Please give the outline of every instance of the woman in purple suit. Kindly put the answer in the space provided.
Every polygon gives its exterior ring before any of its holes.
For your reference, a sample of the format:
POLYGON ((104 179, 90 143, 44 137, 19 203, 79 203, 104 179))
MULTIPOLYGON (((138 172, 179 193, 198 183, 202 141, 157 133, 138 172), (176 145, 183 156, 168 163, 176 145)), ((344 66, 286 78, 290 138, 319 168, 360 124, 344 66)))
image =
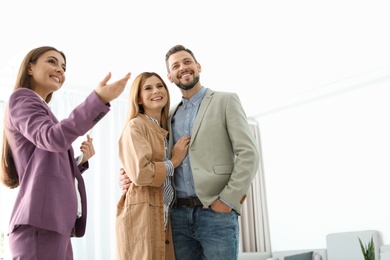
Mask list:
POLYGON ((121 79, 111 84, 107 84, 111 76, 110 72, 83 102, 72 111, 68 118, 58 121, 48 106, 54 92, 61 88, 65 80, 66 58, 62 52, 50 46, 44 46, 32 50, 26 55, 20 67, 13 93, 10 97, 5 111, 3 145, 0 176, 2 183, 11 188, 19 187, 19 189, 10 220, 9 231, 9 243, 13 259, 46 260, 73 259, 70 236, 83 237, 85 230, 87 213, 86 194, 84 183, 81 173, 88 168, 88 160, 95 152, 92 143, 92 139, 88 136, 81 146, 83 157, 80 162, 75 162, 72 142, 87 133, 110 109, 109 102, 116 98, 122 93, 127 82, 130 77, 130 73, 121 79))

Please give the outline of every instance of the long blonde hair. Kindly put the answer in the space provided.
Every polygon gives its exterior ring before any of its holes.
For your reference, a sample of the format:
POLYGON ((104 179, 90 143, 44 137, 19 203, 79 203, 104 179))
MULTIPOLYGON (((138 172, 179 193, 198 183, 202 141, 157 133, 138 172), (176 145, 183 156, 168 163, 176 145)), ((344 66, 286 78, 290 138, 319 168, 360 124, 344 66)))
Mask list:
POLYGON ((147 79, 153 76, 159 78, 167 92, 168 100, 166 104, 163 108, 161 114, 161 122, 160 120, 161 127, 167 130, 167 121, 169 113, 170 105, 170 98, 169 91, 166 84, 163 80, 157 73, 153 72, 143 72, 137 76, 134 80, 130 89, 129 95, 128 106, 127 117, 126 115, 125 125, 132 119, 136 117, 139 113, 143 114, 144 110, 143 106, 138 103, 141 88, 144 84, 147 79))

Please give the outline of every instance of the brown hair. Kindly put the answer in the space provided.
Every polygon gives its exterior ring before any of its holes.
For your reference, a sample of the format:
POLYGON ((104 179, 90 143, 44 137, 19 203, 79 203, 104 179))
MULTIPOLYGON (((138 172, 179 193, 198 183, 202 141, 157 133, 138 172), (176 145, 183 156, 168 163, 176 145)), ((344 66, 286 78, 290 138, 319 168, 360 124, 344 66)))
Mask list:
POLYGON ((168 63, 168 60, 170 56, 180 51, 185 51, 189 53, 192 57, 197 64, 197 61, 195 57, 195 56, 192 51, 186 48, 182 45, 176 45, 169 49, 169 50, 166 54, 165 58, 166 66, 168 72, 170 71, 168 63))
MULTIPOLYGON (((14 91, 20 88, 26 88, 31 89, 31 78, 28 71, 30 64, 35 64, 41 55, 47 52, 52 50, 58 52, 63 58, 66 63, 66 58, 63 52, 59 51, 55 48, 50 46, 42 46, 32 50, 26 55, 21 64, 18 72, 15 84, 13 91, 14 91)), ((6 186, 10 188, 15 188, 19 186, 19 177, 15 165, 11 149, 8 142, 4 128, 3 133, 3 143, 1 159, 0 179, 2 183, 6 186)), ((48 104, 50 102, 53 93, 49 93, 45 100, 48 104)), ((5 111, 4 121, 8 116, 8 110, 6 106, 5 111)))
POLYGON ((129 121, 134 118, 140 113, 144 114, 144 109, 142 105, 138 104, 140 90, 143 85, 147 79, 153 76, 157 77, 162 83, 167 92, 168 100, 167 104, 163 108, 161 114, 161 127, 167 130, 167 122, 169 113, 170 105, 170 97, 168 88, 166 84, 162 78, 158 74, 154 72, 143 72, 137 76, 134 80, 130 89, 129 95, 128 106, 128 110, 125 125, 129 121))

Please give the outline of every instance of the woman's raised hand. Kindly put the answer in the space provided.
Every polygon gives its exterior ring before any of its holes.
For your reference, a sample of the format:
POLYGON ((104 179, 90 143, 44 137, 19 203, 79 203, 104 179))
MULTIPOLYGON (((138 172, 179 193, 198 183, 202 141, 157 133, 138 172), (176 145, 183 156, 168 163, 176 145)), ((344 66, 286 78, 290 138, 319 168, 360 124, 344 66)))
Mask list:
POLYGON ((126 85, 129 79, 130 79, 131 73, 128 73, 126 76, 119 80, 110 84, 107 84, 111 77, 111 72, 109 72, 96 88, 95 91, 99 97, 104 103, 108 103, 116 98, 123 92, 126 85))

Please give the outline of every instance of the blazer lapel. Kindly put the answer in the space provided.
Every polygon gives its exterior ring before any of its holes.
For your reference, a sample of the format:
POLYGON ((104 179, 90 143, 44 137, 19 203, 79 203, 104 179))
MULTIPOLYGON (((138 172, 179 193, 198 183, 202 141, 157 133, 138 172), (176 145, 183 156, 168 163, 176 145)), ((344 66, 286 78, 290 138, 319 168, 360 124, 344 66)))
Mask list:
POLYGON ((209 105, 212 99, 214 92, 213 90, 207 89, 206 93, 201 103, 198 111, 196 117, 193 127, 192 131, 191 142, 192 143, 196 136, 199 129, 201 123, 209 105))

